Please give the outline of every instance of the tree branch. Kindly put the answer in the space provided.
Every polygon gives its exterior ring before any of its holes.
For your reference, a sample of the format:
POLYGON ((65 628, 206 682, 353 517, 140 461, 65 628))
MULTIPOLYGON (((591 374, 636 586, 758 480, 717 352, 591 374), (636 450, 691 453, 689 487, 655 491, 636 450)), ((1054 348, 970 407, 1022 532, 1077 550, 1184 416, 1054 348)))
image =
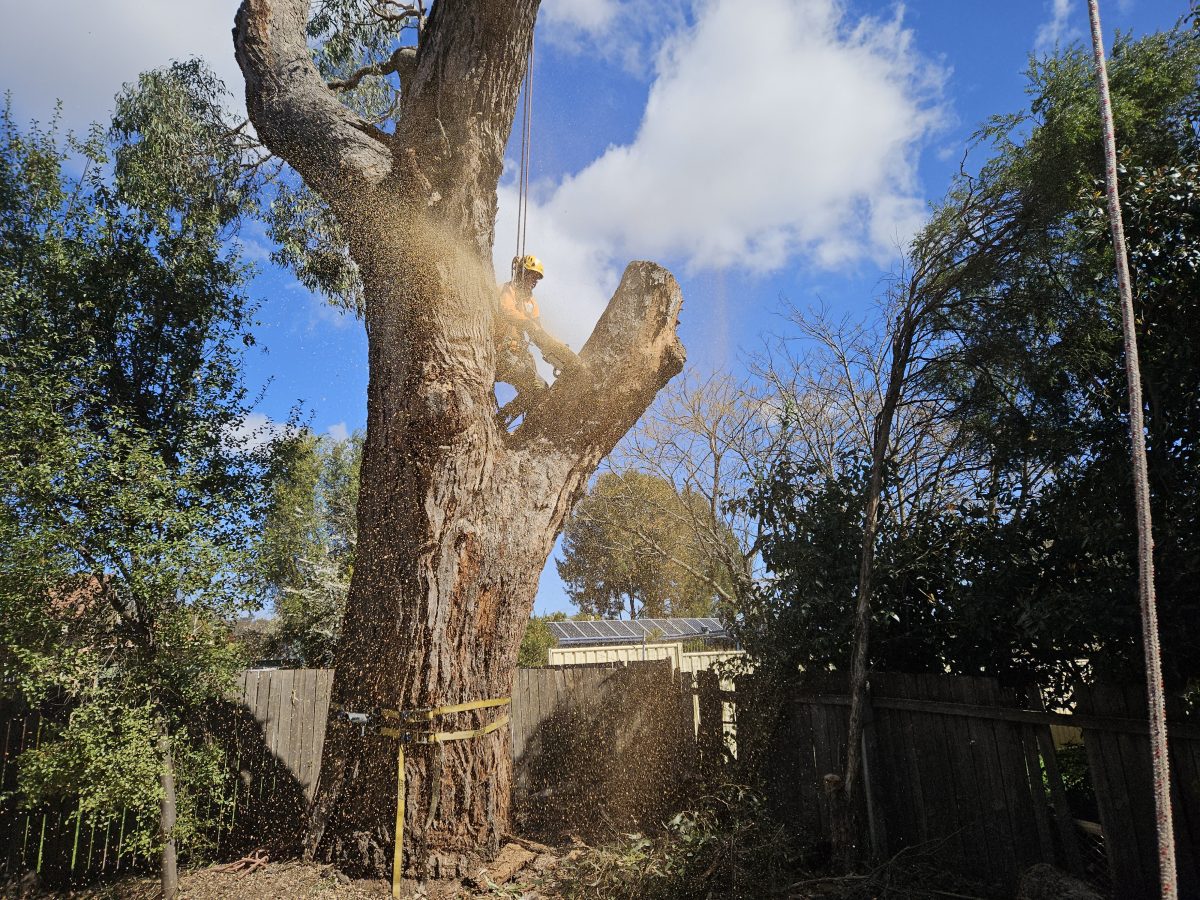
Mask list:
POLYGON ((686 354, 676 332, 682 301, 681 290, 670 272, 652 262, 630 262, 618 287, 579 356, 583 366, 577 371, 565 372, 552 387, 546 401, 530 412, 521 427, 509 438, 510 446, 519 447, 543 442, 597 463, 642 416, 661 387, 682 370, 686 354))
POLYGON ((417 47, 401 47, 396 50, 388 60, 360 68, 345 79, 328 82, 327 87, 334 91, 348 91, 356 87, 365 76, 384 76, 395 73, 400 77, 402 87, 416 69, 417 47))
POLYGON ((327 197, 367 189, 380 183, 392 171, 392 157, 386 135, 345 107, 323 81, 313 63, 304 35, 308 6, 307 0, 243 0, 236 16, 233 33, 236 58, 246 80, 246 106, 258 135, 269 149, 292 165, 313 189, 327 197))

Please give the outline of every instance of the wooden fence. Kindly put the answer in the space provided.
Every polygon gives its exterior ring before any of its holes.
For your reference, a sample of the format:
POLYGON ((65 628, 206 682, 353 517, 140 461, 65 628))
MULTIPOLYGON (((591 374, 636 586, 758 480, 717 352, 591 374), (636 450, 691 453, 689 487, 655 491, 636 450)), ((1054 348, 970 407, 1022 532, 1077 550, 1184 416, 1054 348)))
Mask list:
MULTIPOLYGON (((1107 885, 1120 900, 1157 897, 1157 872, 1145 702, 1139 689, 1095 688, 1081 693, 1075 715, 1058 715, 988 679, 892 674, 872 676, 870 713, 864 736, 865 795, 859 813, 875 856, 926 854, 929 864, 964 875, 983 893, 1010 897, 1023 868, 1047 861, 1107 885), (1091 871, 1060 775, 1051 725, 1081 727, 1106 856, 1091 871)), ((733 689, 710 673, 681 677, 664 661, 625 666, 589 666, 519 670, 514 686, 511 729, 516 823, 523 833, 556 840, 573 833, 587 839, 652 824, 708 779, 758 773, 777 817, 819 840, 829 834, 829 810, 824 778, 844 770, 848 698, 844 678, 811 675, 799 689, 779 695, 753 676, 742 676, 733 689)), ((319 669, 245 672, 239 700, 211 712, 226 727, 230 787, 216 841, 238 846, 299 824, 317 781, 333 673, 319 669)), ((4 753, 0 768, 0 879, 36 868, 47 882, 79 881, 139 864, 126 844, 124 817, 107 828, 95 827, 70 802, 26 812, 15 806, 15 757, 43 739, 56 715, 0 710, 4 753)), ((1175 703, 1169 710, 1174 809, 1182 897, 1200 900, 1200 724, 1175 703)))
MULTIPOLYGON (((684 729, 682 696, 678 676, 666 660, 627 665, 603 665, 518 669, 514 684, 510 725, 514 769, 514 810, 516 822, 527 835, 556 840, 570 830, 584 838, 603 828, 635 829, 662 814, 674 799, 684 729)), ((297 820, 315 791, 333 674, 331 670, 274 670, 243 673, 243 703, 257 729, 246 744, 262 746, 266 753, 239 755, 239 772, 244 794, 242 829, 251 832, 268 828, 279 818, 297 820), (253 823, 244 821, 253 810, 253 823)))
MULTIPOLYGON (((863 738, 864 792, 859 814, 875 857, 886 858, 897 853, 926 854, 931 865, 962 874, 991 896, 1013 896, 1021 871, 1044 861, 1112 887, 1114 897, 1131 900, 1159 896, 1145 703, 1139 690, 1094 689, 1082 695, 1076 716, 1048 713, 1026 697, 1001 689, 993 679, 891 674, 871 676, 871 705, 863 738), (1050 726, 1068 722, 1081 726, 1101 821, 1108 871, 1088 871, 1078 826, 1067 803, 1050 726)), ((795 828, 818 837, 829 834, 829 809, 824 776, 844 771, 849 699, 844 676, 810 676, 800 691, 772 697, 753 677, 740 678, 736 692, 721 692, 723 699, 736 702, 739 763, 761 773, 777 814, 795 828)), ((1177 709, 1170 728, 1176 837, 1180 848, 1180 897, 1200 898, 1196 860, 1200 839, 1200 730, 1177 709)), ((714 703, 701 698, 701 708, 711 711, 701 726, 701 742, 713 742, 724 728, 714 703)))
MULTIPOLYGON (((661 817, 678 797, 680 750, 691 733, 691 694, 681 694, 679 678, 667 661, 636 664, 518 670, 514 687, 511 727, 515 784, 515 816, 527 835, 556 839, 571 831, 585 837, 616 828, 633 830, 661 817)), ((209 837, 220 845, 238 846, 275 838, 300 824, 317 782, 333 675, 332 670, 251 670, 242 674, 237 700, 212 711, 213 720, 225 732, 229 786, 220 827, 209 837)), ((17 807, 15 760, 23 750, 38 746, 50 723, 40 713, 0 708, 0 726, 4 740, 0 774, 0 881, 33 869, 49 884, 79 882, 144 864, 125 845, 125 816, 109 827, 95 827, 71 802, 26 810, 17 807)))
POLYGON ((692 743, 691 693, 682 694, 678 672, 665 660, 623 665, 574 666, 519 670, 514 686, 512 736, 515 823, 522 833, 553 842, 573 835, 586 839, 643 829, 663 820, 696 776, 683 749, 692 743))
MULTIPOLYGON (((1141 687, 1096 686, 1079 692, 1079 711, 1093 721, 1096 727, 1083 726, 1083 738, 1095 787, 1115 896, 1132 898, 1157 896, 1154 889, 1158 882, 1158 857, 1155 836, 1155 817, 1146 694, 1141 687)), ((1171 789, 1181 898, 1200 898, 1200 724, 1195 713, 1189 716, 1178 698, 1170 698, 1167 705, 1171 789)))
POLYGON ((281 786, 277 783, 285 771, 295 782, 295 787, 305 800, 311 800, 317 782, 334 672, 329 669, 297 669, 293 670, 251 670, 243 673, 239 684, 242 703, 259 728, 261 744, 269 756, 281 765, 266 774, 255 769, 255 760, 244 761, 239 770, 243 784, 249 779, 256 783, 257 790, 278 792, 281 786))

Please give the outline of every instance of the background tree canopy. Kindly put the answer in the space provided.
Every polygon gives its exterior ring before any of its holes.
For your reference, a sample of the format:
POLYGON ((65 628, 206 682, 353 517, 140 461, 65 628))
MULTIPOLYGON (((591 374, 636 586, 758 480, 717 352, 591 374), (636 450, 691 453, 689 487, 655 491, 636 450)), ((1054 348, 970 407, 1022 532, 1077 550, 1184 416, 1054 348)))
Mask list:
POLYGON ((229 241, 254 206, 259 174, 246 165, 237 132, 221 117, 222 89, 199 64, 185 63, 145 75, 119 95, 111 127, 80 141, 17 126, 6 107, 0 119, 0 491, 0 685, 30 702, 57 705, 65 714, 21 760, 21 787, 29 803, 59 795, 80 796, 80 808, 100 823, 129 811, 128 841, 137 852, 159 846, 160 800, 169 799, 179 814, 169 839, 196 837, 216 807, 199 803, 224 776, 219 747, 204 738, 208 713, 226 694, 241 661, 229 625, 259 598, 253 558, 272 446, 244 428, 252 403, 241 378, 241 351, 252 343, 253 308, 243 290, 249 272, 229 241), (161 777, 172 762, 177 773, 177 796, 161 777))
POLYGON ((696 517, 712 521, 711 509, 703 497, 689 491, 679 492, 672 482, 662 477, 632 470, 601 473, 588 495, 577 504, 563 531, 563 558, 556 565, 573 603, 583 612, 598 618, 684 616, 712 615, 718 595, 713 586, 723 575, 691 524, 696 517))
MULTIPOLYGON (((954 187, 915 247, 936 246, 939 232, 978 220, 978 231, 1010 240, 1014 251, 973 267, 969 258, 938 323, 934 350, 907 388, 907 403, 933 410, 964 464, 940 507, 902 515, 904 482, 894 465, 887 480, 877 553, 873 664, 882 669, 996 674, 1011 681, 1036 680, 1066 692, 1075 677, 1137 679, 1141 672, 1127 424, 1120 324, 1103 192, 1103 167, 1089 53, 1073 47, 1030 66, 1028 111, 995 119, 980 133, 980 147, 992 153, 979 172, 954 187), (968 207, 956 202, 969 191, 979 201, 968 207)), ((1175 687, 1196 681, 1200 637, 1189 625, 1199 617, 1196 438, 1200 369, 1189 336, 1196 318, 1200 233, 1197 217, 1200 41, 1193 27, 1115 44, 1111 71, 1145 388, 1162 634, 1168 681, 1175 687)), ((802 664, 845 664, 866 451, 851 452, 834 474, 808 456, 784 453, 747 499, 762 525, 764 562, 773 576, 738 616, 743 642, 789 671, 802 664)))
POLYGON ((354 562, 357 527, 356 515, 363 436, 359 432, 342 441, 316 436, 305 429, 281 442, 266 517, 261 558, 263 574, 275 615, 268 638, 268 653, 312 667, 331 666, 354 562))

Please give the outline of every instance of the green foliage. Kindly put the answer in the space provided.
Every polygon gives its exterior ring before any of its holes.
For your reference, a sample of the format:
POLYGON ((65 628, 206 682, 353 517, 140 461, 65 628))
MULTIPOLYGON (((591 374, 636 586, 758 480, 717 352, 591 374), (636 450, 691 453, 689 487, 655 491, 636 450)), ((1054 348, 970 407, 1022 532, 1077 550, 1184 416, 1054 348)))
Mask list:
POLYGON ((353 568, 356 539, 356 515, 363 437, 359 432, 340 442, 302 431, 287 439, 278 451, 278 463, 272 480, 261 555, 262 572, 275 610, 275 626, 270 640, 275 653, 313 667, 331 667, 353 568))
MULTIPOLYGON (((1037 681, 1064 697, 1079 678, 1136 679, 1142 671, 1122 338, 1102 182, 1103 161, 1089 55, 1076 47, 1033 65, 1029 111, 995 121, 980 135, 995 151, 979 173, 955 186, 913 248, 918 263, 940 266, 950 290, 938 321, 937 352, 908 386, 908 402, 937 405, 942 426, 954 435, 960 469, 955 502, 900 515, 898 472, 888 474, 876 553, 871 665, 902 670, 991 674, 1013 683, 1037 681), (963 229, 1007 242, 1009 253, 990 253, 985 242, 955 246, 951 257, 930 255, 963 229)), ((1161 626, 1168 682, 1179 688, 1196 678, 1200 644, 1191 623, 1200 617, 1197 435, 1200 431, 1200 361, 1190 338, 1196 318, 1200 268, 1200 137, 1200 35, 1188 30, 1119 43, 1111 65, 1123 170, 1123 205, 1133 270, 1145 394, 1161 626)), ((846 665, 862 517, 863 459, 845 460, 839 476, 793 463, 785 457, 746 499, 763 523, 763 560, 774 576, 738 616, 743 644, 792 674, 798 665, 846 665)))
POLYGON ((251 447, 242 427, 251 408, 240 374, 240 352, 252 342, 253 309, 242 291, 250 271, 227 246, 253 208, 259 184, 240 163, 240 137, 219 118, 220 85, 194 62, 145 75, 119 96, 112 129, 61 142, 53 130, 19 130, 6 107, 0 118, 0 418, 0 607, 0 685, 34 704, 52 700, 71 712, 67 721, 50 725, 39 750, 21 759, 22 783, 30 803, 75 790, 88 809, 118 816, 117 802, 134 812, 136 845, 147 849, 156 841, 150 815, 157 803, 158 735, 169 734, 178 772, 181 836, 199 827, 197 798, 215 783, 215 750, 197 724, 215 699, 225 696, 241 663, 229 626, 257 594, 252 562, 270 446, 251 447), (77 160, 83 174, 68 175, 77 160))
MULTIPOLYGON (((125 821, 125 849, 136 856, 149 856, 154 850, 162 792, 157 780, 161 763, 154 749, 156 737, 155 711, 151 705, 132 708, 122 705, 122 697, 94 697, 77 708, 55 739, 21 755, 17 789, 29 803, 52 799, 70 800, 81 816, 99 828, 125 821)), ((209 840, 207 825, 226 811, 225 770, 221 749, 215 742, 193 741, 187 731, 174 735, 174 761, 178 773, 176 838, 194 852, 209 840)))
POLYGON ((673 816, 662 835, 654 838, 641 834, 628 834, 626 844, 589 850, 559 873, 562 895, 571 900, 662 900, 690 898, 796 896, 788 892, 798 871, 796 837, 769 817, 761 796, 745 786, 725 785, 712 794, 699 798, 694 808, 673 816))
POLYGON ((300 283, 310 290, 322 293, 334 307, 350 312, 361 318, 363 313, 363 301, 361 277, 357 265, 350 256, 344 229, 327 204, 300 182, 296 187, 281 181, 266 214, 268 235, 276 246, 270 257, 273 263, 293 271, 300 283))
MULTIPOLYGON (((577 504, 563 531, 563 558, 556 566, 571 598, 579 610, 595 617, 646 616, 691 616, 712 614, 718 587, 728 591, 728 574, 721 571, 697 537, 696 520, 712 523, 713 513, 703 498, 690 492, 679 492, 669 479, 633 470, 600 474, 588 495, 577 504)), ((720 532, 719 525, 709 524, 708 532, 720 532)))
MULTIPOLYGON (((1032 133, 1021 146, 1004 139, 984 174, 1020 202, 1009 222, 1026 234, 1021 253, 975 274, 944 324, 960 341, 937 379, 972 442, 991 458, 990 500, 995 509, 992 531, 973 542, 970 601, 1011 624, 1012 655, 1035 669, 1086 659, 1108 678, 1137 678, 1141 672, 1123 350, 1113 262, 1101 177, 1103 163, 1088 54, 1076 49, 1033 69, 1032 133)), ((1168 680, 1181 687, 1195 671, 1197 641, 1186 625, 1200 610, 1195 584, 1200 536, 1195 529, 1199 365, 1186 336, 1196 315, 1198 226, 1195 160, 1200 152, 1200 34, 1186 29, 1116 46, 1111 70, 1122 168, 1122 200, 1134 279, 1155 523, 1160 610, 1168 680)))
POLYGON ((547 625, 548 622, 564 621, 568 618, 565 613, 556 612, 543 616, 532 616, 523 635, 519 650, 517 665, 522 668, 534 668, 548 665, 549 650, 556 642, 547 625))
MULTIPOLYGON (((375 0, 318 0, 312 6, 307 29, 317 69, 327 81, 345 80, 358 69, 387 61, 399 46, 411 46, 423 23, 421 16, 402 12, 397 4, 381 4, 375 0)), ((379 123, 395 117, 400 100, 399 83, 394 74, 386 77, 371 76, 364 78, 353 90, 342 93, 342 99, 367 120, 379 123)))

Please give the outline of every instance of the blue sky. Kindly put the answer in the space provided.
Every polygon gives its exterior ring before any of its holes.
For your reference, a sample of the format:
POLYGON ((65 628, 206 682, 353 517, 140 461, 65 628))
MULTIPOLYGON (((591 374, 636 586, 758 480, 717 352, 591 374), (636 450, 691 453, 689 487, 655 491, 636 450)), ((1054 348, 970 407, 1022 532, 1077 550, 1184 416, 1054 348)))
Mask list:
MULTIPOLYGON (((767 334, 784 329, 781 300, 851 312, 867 310, 901 245, 956 171, 971 133, 987 116, 1021 109, 1028 56, 1087 36, 1086 0, 1012 0, 1004 4, 951 0, 911 0, 903 5, 873 0, 543 0, 537 35, 533 121, 532 197, 526 247, 543 258, 548 274, 538 293, 546 323, 573 346, 581 346, 630 258, 653 258, 676 272, 686 297, 680 330, 693 368, 736 372, 767 334)), ((242 87, 229 38, 236 0, 62 0, 54 5, 1 0, 0 87, 12 91, 17 118, 46 120, 60 98, 69 127, 107 118, 113 94, 139 71, 193 55, 203 56, 230 87, 239 106, 242 87)), ((258 351, 246 358, 249 385, 270 383, 259 412, 276 422, 301 403, 316 430, 341 435, 365 424, 367 372, 365 338, 360 323, 336 313, 267 262, 261 235, 249 233, 245 250, 262 264, 252 292, 261 301, 258 351)), ((1121 29, 1138 35, 1170 27, 1187 9, 1186 0, 1102 0, 1105 34, 1121 29)), ((511 174, 501 184, 496 259, 502 275, 515 241, 515 196, 511 174)), ((539 590, 537 612, 569 608, 551 559, 539 590)))

